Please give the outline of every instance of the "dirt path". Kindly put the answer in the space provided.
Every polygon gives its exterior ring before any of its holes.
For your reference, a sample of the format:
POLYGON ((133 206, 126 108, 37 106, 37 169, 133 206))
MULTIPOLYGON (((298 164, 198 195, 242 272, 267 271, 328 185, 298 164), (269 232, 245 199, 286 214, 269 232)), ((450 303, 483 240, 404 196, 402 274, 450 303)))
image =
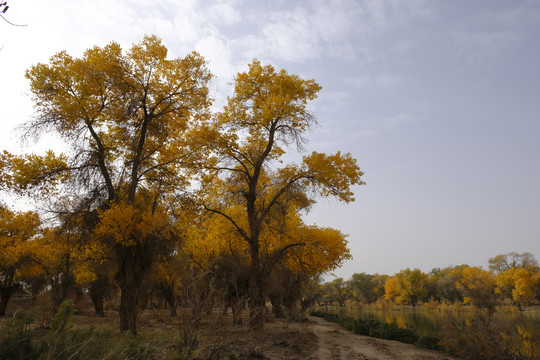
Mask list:
POLYGON ((317 337, 318 341, 317 360, 383 360, 455 360, 455 358, 449 356, 435 351, 418 348, 412 345, 402 343, 395 341, 377 339, 351 333, 337 324, 331 323, 316 317, 310 317, 310 328, 317 337))

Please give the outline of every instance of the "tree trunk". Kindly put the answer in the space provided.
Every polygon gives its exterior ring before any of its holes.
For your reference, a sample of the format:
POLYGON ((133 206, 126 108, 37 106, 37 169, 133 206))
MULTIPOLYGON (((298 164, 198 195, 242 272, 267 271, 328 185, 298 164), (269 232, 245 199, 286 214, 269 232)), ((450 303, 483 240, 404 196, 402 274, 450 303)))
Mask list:
POLYGON ((121 245, 117 245, 116 250, 119 268, 118 277, 118 282, 121 292, 120 306, 119 310, 120 324, 120 330, 125 331, 129 330, 133 335, 137 334, 138 298, 139 291, 142 283, 145 268, 143 264, 143 258, 137 254, 142 250, 138 245, 127 247, 121 245))
POLYGON ((249 279, 249 296, 248 305, 250 313, 250 317, 248 323, 249 327, 254 330, 263 330, 264 314, 265 301, 263 291, 263 282, 261 278, 259 253, 258 244, 258 240, 254 241, 252 238, 251 251, 251 261, 249 279))
POLYGON ((90 295, 91 299, 93 303, 96 314, 103 317, 104 315, 104 299, 109 295, 111 287, 107 278, 102 274, 97 273, 97 279, 92 282, 88 288, 90 295))
POLYGON ((15 271, 16 270, 12 269, 4 272, 3 280, 0 284, 0 316, 5 316, 7 305, 10 299, 15 292, 15 288, 14 277, 15 271))
POLYGON ((233 324, 237 325, 241 325, 242 323, 242 311, 245 307, 244 300, 236 300, 232 305, 233 320, 233 324))
POLYGON ((39 294, 40 291, 44 288, 47 283, 47 281, 44 276, 34 276, 36 277, 32 277, 28 280, 28 284, 30 288, 32 299, 32 303, 35 303, 39 294))
POLYGON ((252 330, 262 330, 264 321, 264 312, 265 308, 264 297, 260 294, 256 294, 254 298, 250 298, 249 304, 250 316, 249 320, 248 325, 252 330))
POLYGON ((285 302, 285 307, 287 314, 287 316, 288 320, 293 321, 298 321, 302 318, 300 316, 299 307, 297 301, 290 301, 285 302))
POLYGON ((278 318, 285 318, 285 315, 283 309, 283 303, 280 295, 278 294, 272 293, 274 294, 269 294, 269 298, 272 306, 272 311, 275 317, 278 318))
POLYGON ((410 298, 410 303, 413 307, 414 308, 415 308, 418 302, 418 297, 415 295, 411 295, 410 298))
POLYGON ((34 304, 37 300, 39 292, 41 289, 34 287, 32 287, 31 290, 31 294, 32 304, 34 304))
MULTIPOLYGON (((73 276, 71 273, 71 262, 70 255, 66 254, 65 259, 64 269, 62 269, 62 273, 58 275, 56 280, 53 285, 53 301, 54 311, 56 312, 59 308, 63 301, 68 299, 68 291, 72 290, 74 281, 73 276)), ((75 298, 71 300, 75 302, 75 298)))
MULTIPOLYGON (((170 315, 174 317, 177 316, 176 305, 176 298, 174 294, 174 290, 168 289, 163 289, 163 291, 165 298, 166 302, 170 308, 170 315)), ((174 288, 174 285, 171 287, 174 288)))
POLYGON ((250 313, 250 317, 248 323, 249 327, 254 330, 263 330, 264 317, 265 303, 263 292, 263 287, 258 275, 251 276, 250 283, 250 297, 248 303, 250 313))
POLYGON ((160 286, 161 294, 162 294, 165 301, 171 312, 171 316, 175 316, 177 315, 176 310, 176 297, 174 294, 175 285, 175 281, 171 282, 173 283, 166 283, 168 284, 162 283, 160 286))
POLYGON ((92 295, 91 298, 92 301, 94 306, 95 312, 98 315, 102 317, 104 317, 104 305, 103 307, 104 302, 103 297, 98 295, 92 295))
POLYGON ((13 294, 13 289, 9 288, 2 288, 0 291, 0 316, 5 316, 6 311, 8 303, 13 294))
POLYGON ((175 317, 177 316, 176 305, 174 302, 168 306, 170 306, 170 316, 175 317))
POLYGON ((231 307, 230 304, 230 303, 227 299, 224 304, 222 315, 226 316, 228 312, 228 308, 231 307))
POLYGON ((121 331, 130 331, 133 335, 137 335, 137 317, 138 313, 137 304, 137 291, 136 287, 133 282, 130 281, 129 284, 124 284, 124 286, 121 286, 121 298, 119 311, 120 321, 120 327, 121 331))
POLYGON ((149 308, 149 304, 151 309, 154 307, 153 302, 150 298, 150 294, 148 292, 146 288, 144 290, 139 287, 138 288, 138 298, 137 302, 139 310, 141 310, 141 314, 145 310, 149 308))

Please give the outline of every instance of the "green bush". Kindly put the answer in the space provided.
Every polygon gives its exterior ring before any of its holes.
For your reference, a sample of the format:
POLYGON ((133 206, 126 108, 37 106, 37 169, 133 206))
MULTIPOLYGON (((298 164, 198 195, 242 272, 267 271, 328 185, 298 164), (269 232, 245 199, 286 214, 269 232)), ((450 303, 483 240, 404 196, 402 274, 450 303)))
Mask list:
POLYGON ((439 344, 440 339, 438 337, 434 336, 427 335, 425 336, 421 336, 418 340, 416 344, 418 346, 422 348, 432 349, 435 350, 442 350, 442 348, 439 344))
POLYGON ((335 314, 318 311, 313 311, 310 315, 320 317, 328 321, 340 324, 347 330, 354 333, 382 339, 393 340, 411 344, 415 344, 419 338, 414 329, 410 328, 401 329, 394 323, 386 324, 371 318, 361 319, 363 318, 355 319, 348 317, 340 317, 339 315, 335 314))
POLYGON ((370 330, 377 327, 382 325, 383 324, 378 321, 374 319, 368 318, 366 319, 356 319, 354 322, 353 332, 357 334, 368 336, 370 336, 370 330))
POLYGON ((353 318, 347 317, 343 317, 339 319, 338 318, 338 323, 342 326, 347 330, 349 331, 353 331, 354 329, 354 324, 355 320, 353 318))
POLYGON ((21 312, 17 312, 13 319, 6 321, 0 329, 0 359, 7 360, 32 360, 38 357, 40 350, 32 341, 32 336, 28 327, 34 320, 33 315, 21 312))
POLYGON ((46 360, 69 360, 102 359, 119 360, 137 360, 154 359, 154 352, 153 339, 144 335, 134 336, 128 332, 117 334, 115 330, 111 329, 99 329, 90 328, 79 330, 66 330, 60 333, 55 333, 55 337, 47 337, 42 347, 43 350, 39 359, 46 360))
POLYGON ((406 343, 413 344, 418 340, 418 336, 414 330, 408 328, 402 329, 398 327, 396 323, 384 324, 379 323, 379 325, 374 327, 370 329, 369 336, 384 339, 390 340, 394 340, 406 343))
POLYGON ((73 301, 69 299, 62 302, 57 312, 54 316, 51 322, 51 330, 56 333, 64 331, 67 327, 75 312, 74 307, 73 301))
POLYGON ((120 360, 139 360, 154 359, 154 351, 156 343, 164 340, 146 335, 134 336, 127 332, 120 334, 111 329, 103 329, 97 330, 93 328, 73 330, 69 328, 69 323, 74 313, 72 301, 68 300, 63 302, 51 322, 51 328, 48 335, 36 338, 34 333, 28 327, 34 320, 32 315, 20 312, 15 314, 14 318, 6 321, 0 329, 0 360, 74 360, 99 359, 120 360))

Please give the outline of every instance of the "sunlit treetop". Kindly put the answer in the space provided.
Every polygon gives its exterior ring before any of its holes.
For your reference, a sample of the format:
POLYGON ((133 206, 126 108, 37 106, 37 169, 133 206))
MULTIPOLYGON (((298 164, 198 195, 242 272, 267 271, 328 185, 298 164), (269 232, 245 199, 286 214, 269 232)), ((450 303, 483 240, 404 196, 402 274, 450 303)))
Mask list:
POLYGON ((28 135, 39 136, 50 131, 56 131, 72 149, 63 169, 71 173, 74 184, 83 184, 91 191, 98 189, 106 199, 112 200, 124 197, 132 201, 139 188, 160 187, 160 191, 165 194, 187 185, 187 166, 198 157, 198 146, 193 146, 191 131, 198 131, 198 125, 209 117, 208 113, 211 103, 207 86, 211 76, 204 59, 195 52, 181 58, 167 59, 167 49, 156 36, 146 36, 143 41, 134 44, 129 51, 123 52, 119 44, 113 42, 103 47, 95 47, 87 50, 81 58, 75 58, 64 52, 57 53, 45 64, 37 64, 27 71, 26 76, 29 80, 35 103, 36 118, 26 126, 28 135))
POLYGON ((0 254, 0 270, 12 267, 24 261, 28 256, 28 244, 38 233, 40 225, 40 220, 38 215, 33 212, 16 212, 0 205, 0 254))
POLYGON ((305 80, 295 75, 289 74, 284 70, 277 71, 270 65, 263 66, 258 60, 254 60, 249 66, 249 70, 238 74, 235 80, 234 95, 228 98, 228 103, 217 118, 222 129, 227 129, 231 141, 228 146, 232 152, 239 151, 247 155, 245 160, 256 162, 258 158, 278 159, 284 152, 282 145, 294 144, 301 147, 303 140, 302 134, 315 123, 315 119, 310 113, 307 108, 308 101, 315 99, 321 88, 314 80, 305 80))
POLYGON ((540 271, 530 271, 524 268, 518 267, 513 267, 496 275, 495 280, 497 285, 496 292, 511 296, 514 301, 527 304, 532 302, 536 298, 536 294, 533 289, 540 284, 540 271))

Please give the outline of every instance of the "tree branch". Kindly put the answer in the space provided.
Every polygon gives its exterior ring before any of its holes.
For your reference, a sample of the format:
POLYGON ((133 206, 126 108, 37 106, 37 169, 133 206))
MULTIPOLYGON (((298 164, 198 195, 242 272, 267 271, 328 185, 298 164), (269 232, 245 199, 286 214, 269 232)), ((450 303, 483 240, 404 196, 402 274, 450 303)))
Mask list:
POLYGON ((215 209, 209 208, 205 205, 203 205, 206 211, 207 211, 218 214, 222 216, 228 220, 235 227, 238 232, 247 242, 251 244, 251 240, 248 236, 246 232, 228 215, 219 210, 215 209))
POLYGON ((275 265, 281 257, 285 255, 288 250, 294 247, 300 246, 304 246, 307 244, 304 242, 296 242, 298 243, 293 243, 287 245, 281 249, 276 251, 271 255, 270 255, 268 259, 263 266, 263 268, 261 271, 261 275, 263 279, 270 274, 270 273, 273 269, 275 265))

